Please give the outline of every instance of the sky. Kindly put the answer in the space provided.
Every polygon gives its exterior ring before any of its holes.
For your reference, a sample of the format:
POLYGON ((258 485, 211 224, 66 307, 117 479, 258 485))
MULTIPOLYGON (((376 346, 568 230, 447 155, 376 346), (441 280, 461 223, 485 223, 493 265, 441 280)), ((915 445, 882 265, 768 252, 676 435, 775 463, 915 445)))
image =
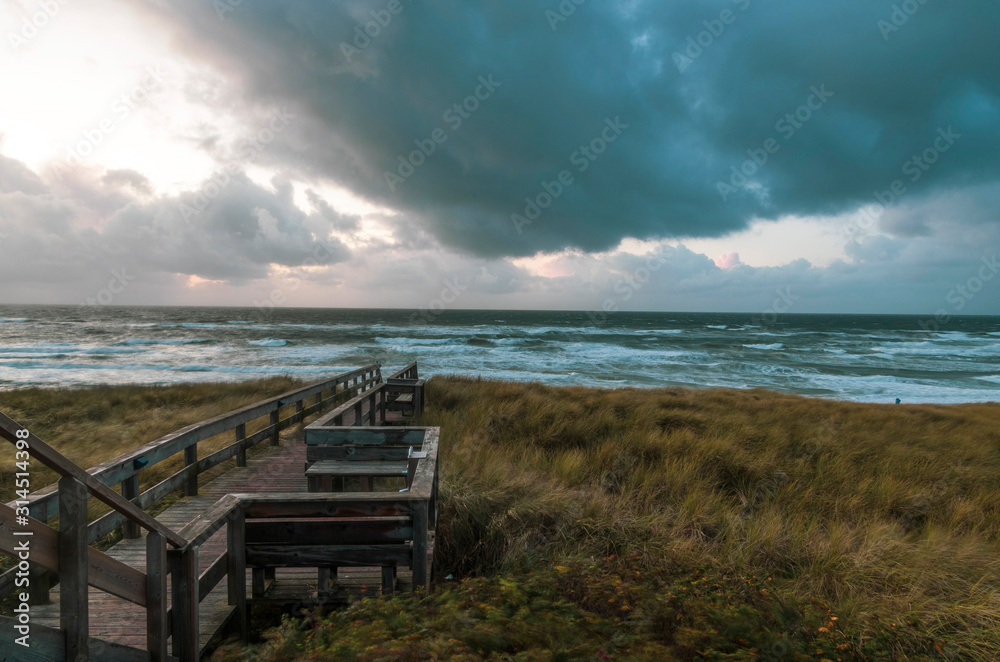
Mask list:
POLYGON ((0 0, 0 303, 367 307, 421 308, 442 301, 455 308, 956 314, 1000 314, 1000 39, 1000 4, 992 0, 845 0, 835 3, 791 1, 433 0, 0 0))

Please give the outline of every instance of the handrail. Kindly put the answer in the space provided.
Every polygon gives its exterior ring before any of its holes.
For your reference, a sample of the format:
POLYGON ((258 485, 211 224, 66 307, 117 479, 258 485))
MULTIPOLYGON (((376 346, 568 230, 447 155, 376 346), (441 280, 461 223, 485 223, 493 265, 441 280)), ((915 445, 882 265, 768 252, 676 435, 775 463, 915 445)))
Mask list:
POLYGON ((16 446, 18 441, 28 441, 26 452, 60 475, 74 478, 82 483, 90 494, 126 516, 130 520, 148 531, 160 533, 175 547, 183 546, 187 541, 96 479, 90 474, 4 414, 0 412, 0 436, 16 446), (29 435, 25 438, 19 437, 18 433, 24 431, 29 435))
POLYGON ((409 365, 404 367, 388 377, 387 379, 417 379, 417 362, 414 362, 409 365))
MULTIPOLYGON (((51 572, 58 573, 58 538, 59 532, 45 524, 28 517, 25 524, 15 517, 15 510, 0 504, 0 551, 13 555, 17 555, 16 546, 17 540, 14 536, 14 531, 30 531, 31 543, 31 562, 51 572), (15 529, 15 522, 19 523, 15 529)), ((87 549, 90 581, 92 586, 141 606, 147 606, 145 591, 146 575, 97 549, 91 547, 87 549)))
MULTIPOLYGON (((245 466, 246 448, 267 438, 277 446, 279 432, 346 394, 350 399, 333 411, 338 424, 349 407, 355 407, 354 425, 376 425, 380 406, 384 420, 385 396, 380 364, 373 364, 179 430, 87 471, 0 412, 0 435, 63 477, 55 489, 28 497, 43 516, 51 517, 50 499, 56 501, 62 530, 57 531, 31 512, 27 521, 39 545, 31 560, 38 570, 58 573, 62 582, 61 624, 66 659, 88 654, 88 584, 139 605, 147 609, 147 650, 151 661, 167 660, 167 639, 172 630, 174 655, 185 661, 199 659, 199 604, 224 577, 228 577, 229 604, 235 606, 242 639, 246 640, 247 604, 245 581, 248 565, 253 568, 255 592, 268 567, 283 563, 285 551, 256 539, 248 546, 245 519, 308 518, 396 517, 413 523, 392 529, 396 545, 368 544, 363 537, 339 546, 335 552, 324 551, 332 542, 315 543, 307 531, 304 539, 290 543, 301 557, 288 562, 311 567, 310 562, 324 563, 357 561, 353 555, 377 552, 387 564, 411 563, 413 589, 430 583, 429 548, 437 517, 437 456, 440 428, 424 428, 423 455, 410 470, 409 489, 396 493, 338 493, 228 494, 176 533, 142 510, 178 488, 197 495, 197 474, 235 455, 239 466, 245 466), (140 572, 87 545, 95 531, 107 531, 125 521, 127 537, 138 537, 136 525, 150 532, 146 539, 147 572, 140 572), (138 477, 141 470, 184 451, 185 468, 139 494, 138 477), (225 551, 199 574, 199 549, 224 526, 228 537, 225 551), (235 442, 198 459, 197 442, 235 428, 235 442), (112 507, 112 512, 88 524, 86 503, 90 495, 112 507), (269 416, 269 426, 248 436, 246 423, 269 416), (282 408, 295 404, 295 413, 282 419, 282 408), (166 609, 168 571, 172 610, 166 609), (121 481, 122 496, 108 486, 121 481), (363 412, 364 399, 370 400, 368 413, 363 412), (315 394, 315 404, 305 401, 315 394)), ((11 506, 25 507, 22 499, 0 507, 0 550, 9 553, 14 549, 14 523, 25 526, 11 506)), ((393 378, 416 379, 416 363, 396 373, 393 378)), ((386 429, 392 437, 401 428, 386 429)))
MULTIPOLYGON (((105 485, 110 485, 129 480, 145 470, 205 439, 270 413, 276 406, 288 401, 299 400, 317 394, 370 372, 379 373, 380 365, 375 363, 287 393, 256 403, 217 417, 191 425, 163 436, 142 446, 87 470, 96 480, 105 485)), ((32 516, 44 521, 54 516, 56 492, 56 486, 52 485, 37 491, 27 499, 32 516)))

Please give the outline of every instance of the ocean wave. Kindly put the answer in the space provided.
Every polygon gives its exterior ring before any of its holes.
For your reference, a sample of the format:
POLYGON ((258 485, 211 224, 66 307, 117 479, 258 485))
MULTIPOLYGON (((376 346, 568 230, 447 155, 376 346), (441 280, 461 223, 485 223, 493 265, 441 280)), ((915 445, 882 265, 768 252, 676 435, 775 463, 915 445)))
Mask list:
POLYGON ((283 339, 271 338, 264 338, 264 339, 248 341, 250 345, 261 347, 283 347, 288 345, 288 341, 283 339))
POLYGON ((227 321, 227 324, 234 325, 250 325, 255 323, 252 321, 234 320, 232 321, 227 321))
POLYGON ((25 323, 31 320, 27 318, 0 318, 0 323, 25 323))
POLYGON ((784 349, 784 343, 773 343, 771 344, 751 344, 743 345, 743 347, 754 349, 765 350, 777 350, 784 349))
POLYGON ((132 346, 141 345, 166 345, 171 346, 178 345, 201 344, 207 344, 216 342, 215 340, 209 339, 126 339, 116 344, 120 345, 132 346))

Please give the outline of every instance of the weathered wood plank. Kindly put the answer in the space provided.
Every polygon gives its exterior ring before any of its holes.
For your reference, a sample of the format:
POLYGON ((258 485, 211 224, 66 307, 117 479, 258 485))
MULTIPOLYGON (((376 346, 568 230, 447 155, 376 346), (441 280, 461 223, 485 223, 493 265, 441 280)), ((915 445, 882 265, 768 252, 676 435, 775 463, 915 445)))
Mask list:
POLYGON ((173 646, 173 655, 183 662, 198 662, 200 648, 198 639, 199 627, 198 568, 198 548, 168 551, 170 561, 172 582, 172 603, 171 607, 172 623, 171 629, 173 646))
POLYGON ((146 616, 147 651, 152 662, 167 662, 168 621, 167 608, 167 565, 166 542, 162 535, 154 532, 146 536, 146 616))
POLYGON ((379 461, 332 461, 328 460, 314 463, 305 473, 306 477, 324 475, 346 477, 368 476, 381 477, 398 477, 406 475, 408 467, 407 462, 379 461))
POLYGON ((315 462, 333 460, 351 460, 358 461, 385 460, 389 461, 398 460, 406 461, 410 446, 359 446, 351 445, 323 446, 313 445, 307 447, 307 462, 315 462))
POLYGON ((87 552, 87 488, 73 476, 63 476, 59 481, 59 515, 61 528, 58 534, 58 570, 60 581, 60 628, 64 634, 64 658, 71 662, 86 662, 89 658, 89 590, 87 552))
POLYGON ((237 455, 239 448, 236 442, 219 450, 197 461, 196 466, 197 473, 202 473, 215 466, 237 455))
POLYGON ((214 560, 206 570, 202 572, 198 579, 198 597, 199 601, 204 600, 212 589, 228 574, 228 558, 225 552, 214 560))
POLYGON ((311 425, 306 428, 305 435, 307 445, 340 445, 344 444, 365 445, 392 445, 419 446, 423 444, 427 428, 398 426, 390 427, 316 427, 311 425))
POLYGON ((182 548, 187 549, 200 547, 209 538, 225 524, 228 517, 232 510, 239 507, 239 497, 232 495, 226 495, 220 499, 210 508, 199 515, 180 531, 180 535, 184 536, 189 542, 182 548))
MULTIPOLYGON (((90 493, 108 505, 124 514, 148 530, 157 531, 164 535, 168 541, 177 546, 182 545, 184 541, 171 531, 159 524, 156 520, 134 505, 124 499, 110 488, 76 465, 34 435, 28 433, 29 453, 43 464, 62 476, 71 476, 84 484, 90 493)), ((17 443, 17 431, 26 430, 4 414, 0 412, 0 435, 12 443, 17 443)))
POLYGON ((296 546, 277 543, 247 545, 246 557, 247 565, 251 567, 311 567, 334 566, 356 566, 409 565, 411 558, 410 545, 300 545, 296 546))
POLYGON ((413 526, 414 534, 412 550, 413 557, 412 572, 413 589, 422 588, 427 589, 429 576, 428 569, 428 515, 426 502, 421 502, 415 505, 413 516, 413 526))
POLYGON ((234 494, 229 496, 242 500, 247 518, 332 517, 357 517, 406 516, 411 514, 414 501, 406 494, 379 492, 371 493, 318 493, 312 494, 290 493, 260 494, 234 494))
POLYGON ((186 476, 184 491, 185 496, 196 496, 198 493, 198 461, 197 442, 185 448, 183 452, 186 476))
MULTIPOLYGON (((88 547, 86 553, 89 581, 95 587, 112 594, 140 605, 145 605, 145 576, 140 572, 116 560, 96 549, 88 547)), ((51 572, 59 572, 58 547, 59 549, 58 533, 50 527, 29 517, 27 527, 16 525, 15 511, 4 505, 0 505, 0 550, 16 555, 15 547, 21 538, 13 535, 13 531, 26 529, 32 532, 31 541, 31 562, 51 572)))
MULTIPOLYGON (((121 482, 121 492, 123 498, 134 503, 134 501, 139 495, 139 482, 138 475, 134 475, 121 482)), ((140 529, 134 522, 126 521, 123 524, 123 538, 128 539, 137 539, 140 535, 140 529)))
POLYGON ((228 521, 227 538, 228 561, 227 572, 228 603, 236 609, 236 629, 241 641, 246 642, 249 636, 249 621, 246 600, 246 537, 245 520, 242 509, 236 509, 231 514, 228 521))
POLYGON ((246 447, 245 443, 246 435, 246 423, 241 423, 236 428, 235 434, 237 447, 236 464, 237 467, 246 467, 246 447))
POLYGON ((410 517, 385 517, 383 518, 311 518, 246 520, 246 544, 266 543, 276 541, 293 545, 315 544, 319 545, 400 543, 412 540, 413 530, 410 517))
MULTIPOLYGON (((18 635, 15 629, 16 619, 0 615, 0 650, 4 656, 0 659, 22 662, 65 662, 64 648, 65 634, 60 630, 35 623, 31 624, 30 647, 24 647, 14 642, 18 635)), ((150 655, 145 651, 94 638, 89 638, 88 646, 92 660, 113 660, 117 662, 150 662, 150 655)))

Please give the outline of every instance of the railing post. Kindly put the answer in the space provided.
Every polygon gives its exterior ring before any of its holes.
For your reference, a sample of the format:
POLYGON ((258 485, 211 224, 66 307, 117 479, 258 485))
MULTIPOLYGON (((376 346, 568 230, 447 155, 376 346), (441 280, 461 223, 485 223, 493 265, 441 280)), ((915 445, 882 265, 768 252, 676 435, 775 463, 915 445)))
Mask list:
POLYGON ((412 587, 415 591, 419 587, 426 589, 428 584, 428 504, 426 500, 413 502, 413 533, 414 537, 412 551, 413 556, 412 563, 412 587))
POLYGON ((198 477, 196 464, 198 460, 197 445, 197 441, 184 449, 184 457, 185 465, 188 471, 184 491, 185 496, 197 496, 198 492, 198 477))
POLYGON ((241 641, 247 643, 249 635, 249 615, 247 610, 246 591, 246 571, 245 514, 241 505, 229 515, 228 528, 228 558, 227 562, 228 572, 227 576, 228 596, 228 601, 230 605, 236 606, 236 629, 241 641))
POLYGON ((66 662, 82 662, 89 659, 89 612, 87 490, 83 484, 71 476, 64 476, 58 482, 59 517, 58 560, 60 587, 60 624, 65 636, 64 655, 66 662))
POLYGON ((148 532, 146 539, 146 568, 147 650, 150 654, 151 662, 167 662, 167 653, 168 626, 167 617, 167 564, 166 541, 163 535, 157 532, 148 532))
POLYGON ((33 564, 29 570, 29 604, 32 606, 50 604, 49 593, 52 582, 52 574, 33 564))
POLYGON ((369 398, 369 425, 373 426, 377 425, 377 411, 376 398, 377 394, 373 393, 369 398))
POLYGON ((359 426, 363 425, 363 401, 358 401, 354 406, 354 417, 353 426, 359 426))
MULTIPOLYGON (((138 474, 134 474, 121 482, 121 489, 122 497, 130 501, 139 497, 139 483, 138 474)), ((140 537, 140 529, 138 525, 127 518, 122 526, 123 534, 123 539, 136 539, 140 537)))
POLYGON ((172 582, 171 630, 173 642, 173 656, 184 662, 198 662, 199 652, 199 604, 198 573, 198 549, 192 548, 187 550, 172 550, 168 552, 172 582))
POLYGON ((387 405, 387 392, 384 387, 380 392, 380 424, 384 426, 386 421, 387 405))
POLYGON ((246 467, 247 456, 245 443, 246 433, 246 426, 244 422, 236 427, 236 441, 237 445, 236 464, 237 467, 246 467))
POLYGON ((272 430, 270 440, 270 446, 279 446, 279 428, 278 430, 280 411, 280 402, 276 409, 270 413, 269 419, 272 430))

